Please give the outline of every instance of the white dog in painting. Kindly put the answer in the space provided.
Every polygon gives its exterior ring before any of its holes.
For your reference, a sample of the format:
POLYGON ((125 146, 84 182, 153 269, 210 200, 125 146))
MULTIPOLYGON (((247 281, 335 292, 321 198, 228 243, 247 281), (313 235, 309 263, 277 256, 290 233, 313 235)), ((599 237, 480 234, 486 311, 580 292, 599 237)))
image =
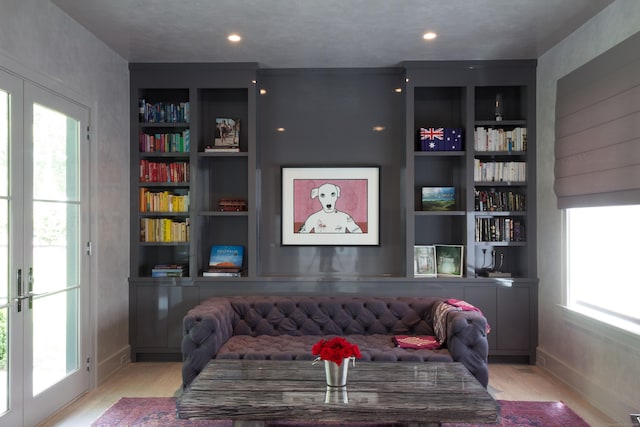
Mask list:
POLYGON ((321 210, 317 211, 309 216, 301 227, 298 233, 308 233, 312 232, 319 233, 362 233, 362 230, 349 214, 336 210, 336 204, 337 200, 340 196, 340 190, 339 186, 329 183, 325 183, 319 187, 311 189, 311 198, 313 199, 317 197, 321 205, 321 210))

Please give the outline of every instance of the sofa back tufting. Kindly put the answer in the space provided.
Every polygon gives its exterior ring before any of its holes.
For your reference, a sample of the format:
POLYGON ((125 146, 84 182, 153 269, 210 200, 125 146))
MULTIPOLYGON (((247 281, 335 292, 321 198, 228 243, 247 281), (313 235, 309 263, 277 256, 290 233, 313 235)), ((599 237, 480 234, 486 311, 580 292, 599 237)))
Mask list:
POLYGON ((269 335, 273 336, 282 335, 300 336, 305 335, 353 335, 388 334, 433 335, 432 320, 432 311, 435 303, 442 300, 437 298, 416 299, 404 298, 380 299, 369 297, 233 297, 228 299, 235 314, 232 322, 234 335, 269 335))

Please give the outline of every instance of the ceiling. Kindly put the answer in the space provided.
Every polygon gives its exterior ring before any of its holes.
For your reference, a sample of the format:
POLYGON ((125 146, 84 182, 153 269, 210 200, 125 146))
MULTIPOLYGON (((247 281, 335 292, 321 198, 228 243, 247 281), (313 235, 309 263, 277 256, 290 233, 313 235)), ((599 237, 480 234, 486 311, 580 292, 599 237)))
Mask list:
POLYGON ((261 66, 273 68, 377 67, 394 66, 405 60, 529 59, 538 57, 610 4, 614 0, 50 0, 130 62, 258 62, 261 66), (240 34, 243 39, 234 45, 226 37, 233 32, 240 34), (421 37, 427 31, 435 31, 439 36, 428 42, 421 37))

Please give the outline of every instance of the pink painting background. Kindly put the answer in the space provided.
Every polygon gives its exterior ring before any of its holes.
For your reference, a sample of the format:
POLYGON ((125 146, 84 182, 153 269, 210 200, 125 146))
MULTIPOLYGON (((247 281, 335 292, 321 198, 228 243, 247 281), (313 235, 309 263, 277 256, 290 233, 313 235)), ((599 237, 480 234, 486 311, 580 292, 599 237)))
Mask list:
POLYGON ((361 227, 363 232, 367 232, 368 209, 367 190, 368 179, 293 179, 294 228, 294 232, 297 232, 308 216, 322 208, 317 198, 311 199, 311 190, 320 186, 326 183, 330 183, 340 187, 340 196, 337 200, 336 205, 337 210, 350 214, 354 220, 361 227))

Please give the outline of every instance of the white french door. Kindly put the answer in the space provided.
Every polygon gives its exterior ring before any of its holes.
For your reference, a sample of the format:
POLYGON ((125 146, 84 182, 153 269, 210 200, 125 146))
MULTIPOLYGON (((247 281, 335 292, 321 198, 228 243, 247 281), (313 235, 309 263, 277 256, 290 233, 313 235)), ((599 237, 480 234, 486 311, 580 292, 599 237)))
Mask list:
POLYGON ((22 79, 0 71, 0 355, 0 426, 30 426, 35 425, 88 389, 89 377, 85 360, 88 354, 88 259, 82 248, 89 239, 88 203, 88 145, 85 140, 89 114, 86 108, 22 79))

